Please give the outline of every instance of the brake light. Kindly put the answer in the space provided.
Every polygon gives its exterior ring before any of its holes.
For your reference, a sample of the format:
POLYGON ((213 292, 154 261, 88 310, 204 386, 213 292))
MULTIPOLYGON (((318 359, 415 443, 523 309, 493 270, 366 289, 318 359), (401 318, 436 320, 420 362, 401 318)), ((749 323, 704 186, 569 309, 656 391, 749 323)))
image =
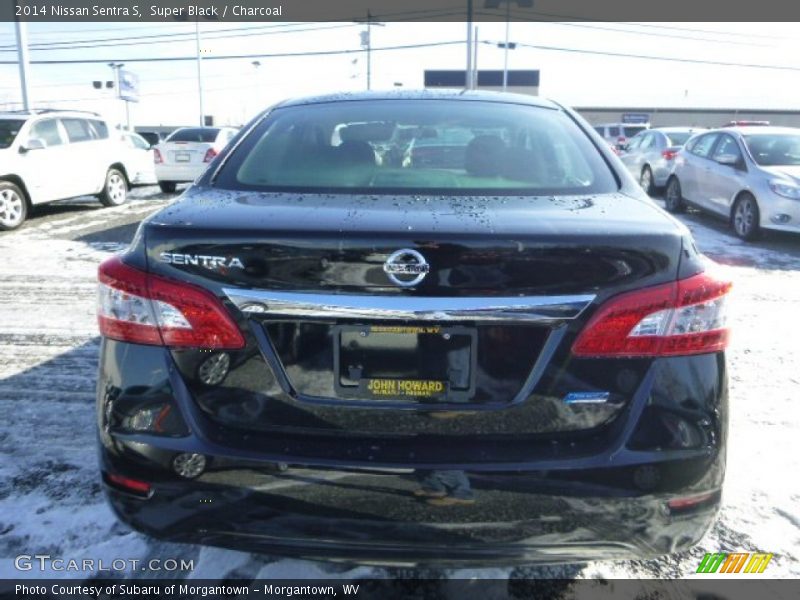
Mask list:
POLYGON ((209 148, 205 154, 203 161, 205 163, 211 162, 216 155, 217 155, 217 151, 213 148, 209 148))
POLYGON ((666 149, 661 152, 662 156, 665 160, 669 161, 673 160, 678 153, 678 150, 670 149, 666 149))
POLYGON ((731 287, 731 282, 717 279, 705 272, 686 279, 622 294, 607 301, 588 322, 573 345, 572 354, 581 357, 619 357, 688 355, 714 352, 725 349, 730 334, 725 322, 725 299, 731 287))
POLYGON ((154 163, 156 164, 160 164, 164 163, 162 155, 159 149, 155 148, 157 149, 154 149, 154 163))
POLYGON ((98 321, 101 334, 107 338, 135 343, 173 347, 190 347, 214 349, 238 349, 244 347, 245 342, 236 324, 216 297, 204 289, 141 271, 124 264, 119 257, 115 256, 103 262, 98 270, 98 321))

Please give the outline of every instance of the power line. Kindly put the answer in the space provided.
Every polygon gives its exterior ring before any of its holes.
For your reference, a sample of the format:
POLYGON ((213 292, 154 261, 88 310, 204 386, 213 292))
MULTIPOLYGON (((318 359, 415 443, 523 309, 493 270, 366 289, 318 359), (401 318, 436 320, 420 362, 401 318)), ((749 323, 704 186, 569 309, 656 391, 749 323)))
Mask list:
MULTIPOLYGON (((606 51, 563 47, 543 45, 536 45, 521 43, 517 43, 517 47, 521 47, 549 51, 587 54, 626 58, 643 59, 660 61, 710 65, 719 66, 728 66, 744 68, 754 68, 787 71, 800 71, 800 67, 796 67, 780 65, 773 65, 750 63, 738 63, 722 61, 709 60, 647 55, 634 54, 606 51)), ((482 41, 482 43, 495 46, 497 42, 482 41)))
MULTIPOLYGON (((196 60, 196 56, 172 56, 168 57, 134 57, 112 58, 72 59, 44 60, 31 60, 30 64, 48 64, 52 65, 65 64, 92 64, 112 62, 168 62, 191 61, 196 60)), ((300 52, 274 53, 259 53, 215 56, 211 55, 203 57, 203 61, 247 59, 256 58, 278 58, 312 56, 340 55, 364 53, 365 49, 328 50, 300 52)), ((451 41, 423 43, 372 48, 372 52, 435 47, 464 44, 462 40, 451 41)), ((0 64, 11 65, 16 65, 17 61, 2 60, 0 64)))
MULTIPOLYGON (((93 41, 87 40, 52 42, 45 44, 30 44, 30 50, 37 51, 72 50, 113 46, 136 45, 159 43, 180 43, 192 42, 195 32, 185 32, 180 34, 126 37, 118 38, 106 38, 93 41), (185 39, 176 39, 178 36, 186 36, 185 39)), ((229 29, 203 32, 204 39, 227 39, 267 35, 275 35, 351 27, 357 27, 356 23, 345 23, 317 27, 313 26, 307 26, 294 29, 288 29, 264 31, 260 28, 229 29), (225 35, 216 35, 225 32, 238 32, 225 35), (259 29, 255 32, 246 31, 250 29, 259 29)), ((16 51, 14 46, 0 46, 0 52, 7 52, 16 51)))

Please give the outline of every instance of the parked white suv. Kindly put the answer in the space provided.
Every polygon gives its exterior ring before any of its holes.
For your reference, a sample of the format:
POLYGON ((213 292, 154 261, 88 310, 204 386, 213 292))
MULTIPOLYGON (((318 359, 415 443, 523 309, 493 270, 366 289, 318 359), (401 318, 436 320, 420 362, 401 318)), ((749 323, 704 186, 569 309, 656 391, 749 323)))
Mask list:
POLYGON ((126 202, 129 183, 124 154, 124 147, 117 136, 111 135, 108 124, 95 113, 72 111, 41 110, 28 112, 0 114, 0 230, 15 229, 23 223, 33 205, 85 195, 97 195, 104 206, 117 206, 126 202))

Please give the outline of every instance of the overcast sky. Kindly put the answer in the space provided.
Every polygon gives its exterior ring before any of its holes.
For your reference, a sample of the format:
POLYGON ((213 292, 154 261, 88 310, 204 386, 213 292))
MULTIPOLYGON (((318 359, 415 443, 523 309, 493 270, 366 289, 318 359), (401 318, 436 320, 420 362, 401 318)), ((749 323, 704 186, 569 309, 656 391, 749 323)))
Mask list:
MULTIPOLYGON (((576 106, 771 108, 800 109, 800 40, 795 23, 654 23, 511 23, 510 41, 539 47, 520 47, 509 52, 510 69, 541 69, 540 94, 576 106), (763 65, 757 68, 600 55, 588 52, 604 52, 700 61, 763 65)), ((122 103, 112 99, 110 91, 92 89, 91 80, 111 80, 111 70, 104 61, 120 61, 140 76, 141 102, 130 106, 134 125, 195 124, 199 116, 196 62, 134 62, 134 58, 194 56, 194 23, 106 24, 32 23, 28 25, 31 60, 102 59, 100 64, 32 65, 30 73, 33 104, 99 110, 114 119, 123 119, 122 103), (90 48, 38 50, 35 45, 84 40, 90 48)), ((259 110, 282 98, 334 91, 366 89, 366 54, 358 54, 203 61, 205 112, 215 116, 218 123, 240 123, 259 110)), ((372 89, 423 87, 423 70, 465 67, 465 23, 389 23, 371 28, 373 47, 449 42, 463 43, 429 48, 377 51, 372 53, 372 89)), ((288 53, 359 49, 362 25, 345 23, 247 24, 202 22, 203 56, 288 53)), ((0 23, 0 60, 13 63, 0 65, 0 109, 12 108, 21 99, 13 23, 0 23)), ((478 68, 502 69, 504 51, 490 44, 479 44, 478 68)), ((504 23, 478 23, 480 41, 495 43, 505 40, 504 23)))

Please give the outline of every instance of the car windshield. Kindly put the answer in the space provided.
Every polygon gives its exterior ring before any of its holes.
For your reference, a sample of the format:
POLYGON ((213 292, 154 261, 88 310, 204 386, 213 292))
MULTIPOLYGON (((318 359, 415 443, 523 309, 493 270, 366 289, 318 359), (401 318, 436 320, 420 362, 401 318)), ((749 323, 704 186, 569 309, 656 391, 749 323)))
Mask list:
POLYGON ((0 119, 0 148, 7 148, 11 146, 24 123, 24 120, 8 119, 0 119))
POLYGON ((744 136, 747 145, 756 163, 763 166, 800 166, 800 134, 757 134, 744 136))
POLYGON ((216 139, 220 129, 210 128, 184 128, 176 131, 168 137, 167 142, 192 142, 213 143, 216 139))
POLYGON ((669 146, 683 146, 687 141, 693 134, 691 131, 677 132, 672 131, 666 133, 668 140, 669 146))
POLYGON ((272 112, 239 146, 215 180, 222 187, 259 190, 394 193, 410 191, 461 195, 517 192, 524 195, 602 193, 618 189, 614 176, 584 132, 563 111, 524 105, 451 100, 383 100, 327 103, 280 108, 272 112))

